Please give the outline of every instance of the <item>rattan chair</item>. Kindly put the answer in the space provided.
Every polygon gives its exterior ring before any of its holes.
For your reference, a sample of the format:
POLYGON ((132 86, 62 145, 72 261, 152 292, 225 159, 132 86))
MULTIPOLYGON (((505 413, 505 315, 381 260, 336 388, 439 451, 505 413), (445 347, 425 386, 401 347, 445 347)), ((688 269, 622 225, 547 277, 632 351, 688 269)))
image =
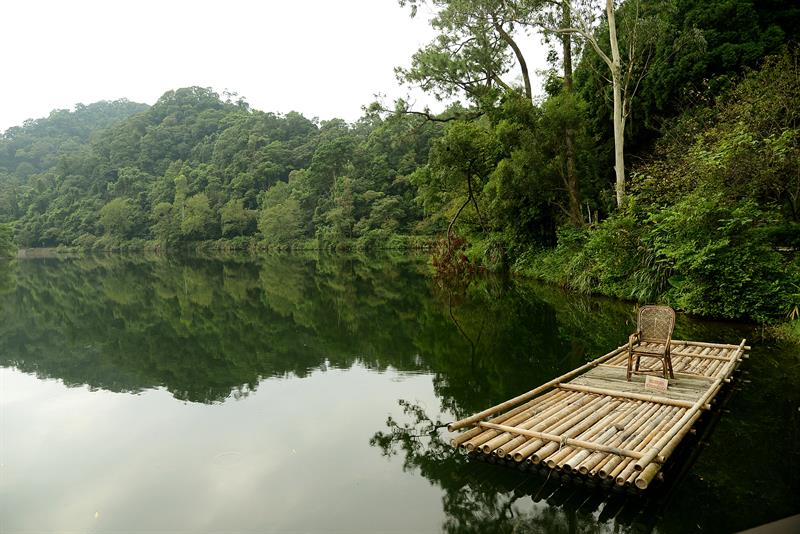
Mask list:
POLYGON ((663 374, 654 369, 639 369, 641 357, 656 358, 661 359, 664 378, 674 378, 670 353, 670 345, 675 322, 675 313, 673 309, 667 306, 657 306, 649 305, 639 308, 637 327, 637 331, 629 337, 627 371, 627 380, 631 381, 631 374, 663 374))

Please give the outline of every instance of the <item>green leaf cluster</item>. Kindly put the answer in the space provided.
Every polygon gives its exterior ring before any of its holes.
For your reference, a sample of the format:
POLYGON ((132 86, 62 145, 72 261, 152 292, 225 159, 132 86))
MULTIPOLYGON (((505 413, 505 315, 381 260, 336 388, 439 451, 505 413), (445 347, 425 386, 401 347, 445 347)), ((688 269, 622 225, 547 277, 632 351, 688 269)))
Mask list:
POLYGON ((521 269, 572 288, 642 301, 662 301, 693 313, 730 318, 749 318, 765 322, 786 317, 799 303, 796 289, 800 283, 800 262, 796 251, 799 214, 797 202, 800 189, 800 124, 797 111, 800 107, 799 65, 796 54, 789 52, 768 60, 760 71, 754 71, 711 107, 694 110, 677 121, 660 142, 651 161, 637 166, 631 204, 593 229, 560 232, 558 247, 551 251, 527 256, 518 263, 521 269))

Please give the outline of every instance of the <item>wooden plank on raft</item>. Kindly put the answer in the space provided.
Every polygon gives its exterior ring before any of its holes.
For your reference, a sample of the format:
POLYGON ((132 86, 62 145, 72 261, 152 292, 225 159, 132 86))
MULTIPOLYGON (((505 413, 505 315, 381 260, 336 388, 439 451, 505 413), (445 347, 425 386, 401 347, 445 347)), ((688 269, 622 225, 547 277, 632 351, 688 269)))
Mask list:
MULTIPOLYGON (((705 375, 696 374, 692 373, 683 373, 675 371, 673 375, 677 378, 687 378, 692 379, 705 380, 710 382, 714 380, 713 378, 705 375)), ((612 364, 604 363, 597 366, 600 368, 608 368, 625 369, 627 365, 623 364, 612 364)))
MULTIPOLYGON (((646 378, 642 376, 632 375, 631 380, 627 380, 625 367, 605 366, 601 365, 573 379, 567 383, 602 388, 625 392, 644 392, 643 388, 646 378)), ((711 380, 697 376, 677 376, 673 379, 670 379, 668 391, 663 396, 679 400, 694 401, 705 392, 711 380)))
POLYGON ((694 402, 687 401, 669 398, 661 396, 630 392, 626 392, 608 389, 599 388, 569 383, 557 385, 558 388, 563 389, 613 397, 639 400, 660 404, 688 408, 693 407, 694 402))

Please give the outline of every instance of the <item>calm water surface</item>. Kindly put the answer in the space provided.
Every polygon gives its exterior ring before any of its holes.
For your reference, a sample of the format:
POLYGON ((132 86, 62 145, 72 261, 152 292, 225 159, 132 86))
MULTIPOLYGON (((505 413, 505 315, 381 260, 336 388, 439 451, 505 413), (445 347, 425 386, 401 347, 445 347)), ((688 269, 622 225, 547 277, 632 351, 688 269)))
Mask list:
POLYGON ((754 347, 719 417, 709 417, 690 451, 684 450, 663 483, 643 498, 616 494, 502 466, 468 460, 445 445, 450 435, 438 425, 502 401, 625 343, 634 317, 631 304, 579 297, 537 285, 488 279, 460 288, 442 288, 427 277, 424 260, 289 256, 168 259, 120 256, 20 260, 0 273, 0 532, 732 532, 800 512, 800 359, 795 348, 758 341, 758 330, 745 325, 705 322, 680 316, 675 337, 737 343, 746 336, 754 347))

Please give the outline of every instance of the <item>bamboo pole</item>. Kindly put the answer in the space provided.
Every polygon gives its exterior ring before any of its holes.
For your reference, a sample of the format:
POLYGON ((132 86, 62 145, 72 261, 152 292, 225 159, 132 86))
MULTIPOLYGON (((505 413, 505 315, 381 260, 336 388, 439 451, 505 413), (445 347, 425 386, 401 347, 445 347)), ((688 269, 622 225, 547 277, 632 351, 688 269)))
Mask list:
POLYGON ((693 357, 701 353, 704 349, 704 347, 694 346, 690 346, 675 360, 673 360, 673 368, 678 369, 682 372, 686 372, 686 371, 691 365, 693 361, 693 357))
POLYGON ((695 402, 695 405, 687 411, 679 422, 649 450, 647 454, 636 462, 635 467, 636 471, 642 471, 647 464, 653 461, 672 438, 681 431, 686 424, 691 420, 695 413, 699 412, 701 406, 714 396, 720 388, 723 380, 729 376, 738 363, 738 357, 743 352, 746 340, 744 338, 731 360, 723 371, 723 375, 715 379, 711 386, 703 396, 695 402))
MULTIPOLYGON (((636 476, 634 483, 636 487, 642 490, 647 488, 662 466, 655 462, 652 462, 636 476)), ((662 451, 661 456, 665 462, 670 456, 685 435, 701 415, 698 411, 689 422, 669 443, 662 451)), ((634 475, 636 473, 634 468, 634 475)))
POLYGON ((558 385, 557 388, 615 397, 639 400, 655 403, 686 408, 692 407, 694 403, 690 401, 686 401, 653 395, 644 394, 632 392, 627 392, 568 383, 558 385))
POLYGON ((705 375, 708 369, 713 365, 721 361, 726 361, 730 359, 728 356, 723 355, 727 353, 727 349, 716 349, 709 354, 712 356, 719 356, 723 358, 713 359, 704 360, 695 371, 699 374, 705 375))
MULTIPOLYGON (((642 406, 641 402, 637 401, 619 413, 615 410, 576 437, 578 439, 589 441, 600 444, 604 444, 614 433, 618 432, 617 427, 622 422, 626 420, 642 406)), ((567 465, 567 461, 586 449, 575 448, 567 445, 543 460, 551 468, 558 468, 563 469, 567 472, 571 472, 571 467, 567 465)))
MULTIPOLYGON (((526 403, 515 408, 490 420, 491 422, 500 423, 506 422, 525 411, 529 409, 537 407, 540 403, 545 402, 559 393, 556 389, 531 400, 526 403)), ((454 438, 450 442, 453 447, 457 447, 486 431, 480 427, 476 427, 460 434, 454 438)))
MULTIPOLYGON (((716 377, 718 373, 724 369, 725 365, 723 362, 718 362, 718 365, 713 365, 709 370, 708 375, 716 377)), ((747 356, 732 349, 726 349, 731 356, 732 354, 731 358, 736 358, 738 359, 743 357, 747 357, 747 356)))
MULTIPOLYGON (((524 426, 517 426, 525 430, 530 430, 556 433, 560 432, 561 427, 565 425, 571 425, 587 417, 600 406, 606 402, 602 397, 591 397, 578 393, 581 398, 557 412, 538 422, 524 426)), ((503 449, 503 455, 509 453, 526 441, 526 437, 517 435, 518 439, 510 437, 500 445, 506 445, 503 449)))
POLYGON ((479 423, 490 428, 494 428, 508 432, 512 432, 549 441, 558 442, 564 441, 568 445, 591 449, 607 453, 636 458, 641 457, 642 453, 635 452, 604 445, 571 438, 565 438, 564 436, 527 430, 484 422, 479 423))
POLYGON ((701 408, 716 392, 717 387, 722 383, 723 378, 717 378, 712 385, 700 399, 694 403, 694 406, 688 409, 679 422, 664 436, 654 445, 653 445, 645 455, 636 462, 635 467, 636 471, 642 471, 647 464, 655 459, 666 445, 683 427, 701 408))
MULTIPOLYGON (((639 401, 635 407, 621 418, 615 421, 598 436, 594 437, 593 441, 604 444, 609 444, 620 432, 624 432, 626 427, 648 412, 652 408, 647 404, 639 401)), ((564 459, 562 466, 565 470, 570 471, 577 470, 579 465, 594 452, 587 449, 581 449, 571 456, 564 459)))
MULTIPOLYGON (((664 405, 648 404, 646 410, 629 422, 621 432, 614 436, 609 445, 611 446, 618 447, 627 439, 632 435, 655 414, 657 414, 661 411, 670 409, 664 405)), ((581 474, 586 475, 595 473, 594 468, 599 469, 604 461, 608 459, 609 455, 599 452, 594 451, 586 457, 578 466, 578 470, 581 474)))
POLYGON ((720 370, 725 366, 724 362, 715 362, 710 366, 705 375, 712 378, 715 378, 720 370))
MULTIPOLYGON (((607 361, 608 364, 625 367, 627 363, 627 350, 625 350, 607 361)), ((625 348, 627 349, 627 344, 625 348)))
MULTIPOLYGON (((501 416, 491 419, 490 422, 501 423, 511 425, 517 425, 533 417, 538 413, 542 413, 547 411, 553 406, 557 404, 561 401, 568 401, 573 402, 569 399, 579 398, 576 394, 558 395, 551 395, 552 391, 544 395, 550 395, 550 399, 540 404, 536 404, 528 409, 512 417, 505 420, 501 420, 501 416), (543 412, 537 412, 540 408, 543 412)), ((477 430, 477 435, 463 444, 467 451, 471 451, 499 435, 499 432, 492 430, 487 430, 477 426, 475 429, 469 431, 477 430)))
POLYGON ((695 372, 695 370, 699 368, 701 364, 705 361, 704 358, 707 358, 714 349, 710 347, 705 347, 698 355, 692 356, 692 358, 686 367, 686 372, 695 372))
MULTIPOLYGON (((659 436, 663 435, 680 416, 680 412, 678 411, 668 418, 660 425, 655 428, 654 432, 650 432, 637 446, 634 450, 641 451, 651 443, 659 438, 659 436)), ((635 470, 633 459, 624 459, 617 467, 608 473, 608 477, 615 481, 617 485, 622 486, 635 470)), ((653 463, 664 463, 662 461, 653 463)))
POLYGON ((518 403, 526 400, 559 383, 585 371, 614 356, 626 348, 625 344, 608 353, 552 380, 525 393, 466 418, 460 420, 449 424, 447 429, 451 432, 463 427, 468 426, 480 421, 486 417, 513 406, 518 403))
MULTIPOLYGON (((622 402, 616 406, 612 406, 610 410, 601 410, 587 419, 567 430, 563 435, 573 438, 593 443, 601 443, 594 438, 608 425, 626 414, 626 403, 622 402), (623 412, 618 412, 621 407, 623 412)), ((540 461, 542 461, 550 468, 557 468, 557 464, 566 457, 576 452, 575 447, 559 443, 555 450, 551 452, 547 449, 557 444, 548 443, 538 451, 534 455, 540 455, 540 461)))
MULTIPOLYGON (((592 409, 587 407, 596 402, 597 399, 587 398, 579 394, 574 396, 570 397, 570 401, 565 405, 562 403, 555 404, 538 416, 534 416, 521 423, 514 426, 526 429, 539 426, 539 430, 544 429, 555 422, 571 414, 577 410, 592 409)), ((484 454, 488 454, 499 447, 505 445, 514 439, 515 435, 498 432, 496 436, 482 445, 481 449, 484 454)))
MULTIPOLYGON (((700 376, 704 376, 708 373, 708 369, 719 363, 725 361, 729 361, 727 357, 723 359, 708 360, 710 359, 700 360, 696 367, 695 367, 690 371, 700 376)), ((719 356, 725 353, 728 349, 713 349, 709 355, 710 356, 719 356)))
MULTIPOLYGON (((572 426, 561 433, 561 439, 554 443, 549 443, 531 455, 531 461, 536 464, 560 448, 567 445, 571 445, 564 440, 575 437, 592 426, 622 404, 622 401, 611 401, 591 416, 581 421, 579 424, 572 426)), ((598 444, 584 440, 578 440, 584 443, 591 443, 598 447, 598 444)))
MULTIPOLYGON (((623 486, 628 478, 635 472, 635 462, 631 459, 625 459, 613 472, 608 475, 618 486, 623 486)), ((671 428, 673 423, 679 418, 680 413, 674 415, 654 433, 651 433, 646 440, 641 443, 635 450, 642 451, 648 444, 658 440, 660 436, 663 436, 667 429, 671 428)), ((660 467, 664 462, 663 458, 659 457, 654 463, 660 467)))
MULTIPOLYGON (((640 451, 636 449, 642 449, 642 444, 655 431, 663 425, 672 420, 676 412, 681 410, 681 408, 668 408, 664 413, 659 416, 654 418, 645 425, 642 431, 630 437, 625 446, 635 451, 639 454, 644 454, 640 451)), ((612 474, 619 465, 625 459, 619 456, 615 456, 607 460, 598 471, 598 475, 602 478, 611 478, 612 474)))
MULTIPOLYGON (((538 421, 527 422, 516 426, 519 428, 536 430, 537 431, 547 431, 564 419, 564 417, 570 417, 590 408, 592 404, 598 402, 597 398, 588 397, 577 392, 573 392, 577 397, 573 398, 566 406, 562 405, 555 406, 546 413, 542 413, 538 421)), ((497 446, 497 454, 502 457, 508 454, 515 449, 521 444, 528 440, 526 437, 517 435, 512 436, 507 433, 503 435, 509 437, 497 446)))
MULTIPOLYGON (((632 406, 627 406, 623 405, 623 411, 618 413, 616 409, 598 422, 575 437, 586 441, 603 444, 604 440, 601 439, 611 424, 612 430, 624 418, 630 413, 638 408, 639 402, 632 406)), ((566 462, 584 449, 566 446, 555 452, 543 460, 551 469, 565 470, 568 474, 571 470, 568 466, 565 467, 566 462)))
POLYGON ((671 340, 671 346, 677 344, 692 345, 702 347, 723 348, 734 349, 738 349, 741 347, 745 350, 749 350, 752 348, 749 346, 745 346, 733 344, 723 344, 693 341, 675 340, 671 340))
MULTIPOLYGON (((603 405, 608 403, 610 399, 603 397, 593 397, 593 405, 574 413, 565 419, 563 418, 553 420, 548 426, 542 425, 532 428, 532 430, 558 435, 590 416, 595 411, 603 405)), ((534 452, 540 448, 547 444, 546 440, 538 439, 529 439, 522 442, 516 449, 509 451, 515 461, 520 462, 524 460, 534 452)))
MULTIPOLYGON (((644 419, 634 428, 620 436, 617 446, 619 446, 633 449, 640 436, 648 432, 669 413, 678 408, 656 405, 657 409, 644 419)), ((612 455, 606 455, 598 460, 589 472, 593 475, 598 475, 602 479, 605 475, 607 470, 612 469, 616 465, 616 461, 619 457, 612 455)))
MULTIPOLYGON (((701 379, 705 379, 710 381, 714 379, 707 376, 694 374, 690 373, 685 373, 674 371, 675 378, 701 379)), ((616 365, 607 363, 603 364, 599 364, 598 367, 606 368, 611 369, 625 369, 625 366, 616 365)), ((675 360, 673 360, 673 365, 675 365, 675 360)))

